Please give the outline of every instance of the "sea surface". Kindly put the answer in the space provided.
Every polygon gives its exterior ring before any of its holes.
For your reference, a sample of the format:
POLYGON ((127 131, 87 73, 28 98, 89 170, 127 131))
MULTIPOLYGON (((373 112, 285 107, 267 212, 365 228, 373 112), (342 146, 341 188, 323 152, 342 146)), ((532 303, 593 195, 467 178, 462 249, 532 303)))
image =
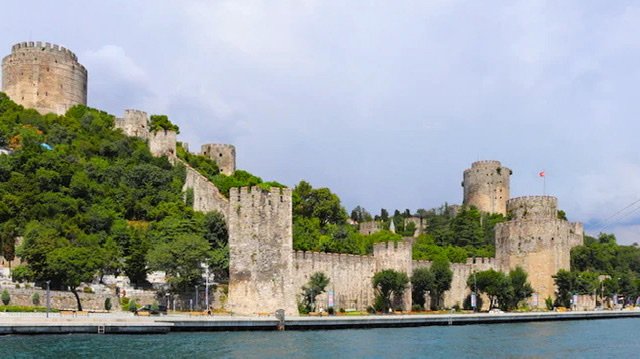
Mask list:
POLYGON ((163 335, 53 335, 31 336, 0 336, 0 358, 323 358, 559 358, 640 358, 640 318, 625 319, 477 325, 442 327, 332 330, 327 331, 243 332, 172 333, 163 335))

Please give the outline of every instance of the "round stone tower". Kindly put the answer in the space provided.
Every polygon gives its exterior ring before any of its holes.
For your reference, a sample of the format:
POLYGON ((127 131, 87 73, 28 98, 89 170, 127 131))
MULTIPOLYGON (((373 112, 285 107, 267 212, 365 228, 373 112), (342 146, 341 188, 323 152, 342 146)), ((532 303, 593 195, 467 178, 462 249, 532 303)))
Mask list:
POLYGON ((471 168, 464 170, 462 186, 464 187, 464 193, 463 204, 469 206, 474 206, 481 211, 489 213, 498 213, 507 215, 506 204, 509 198, 509 183, 512 172, 509 168, 503 167, 499 161, 480 161, 472 163, 471 168))
POLYGON ((220 170, 220 172, 226 175, 231 175, 235 172, 236 166, 236 151, 234 145, 224 144, 203 144, 201 148, 202 155, 206 156, 210 158, 216 162, 220 170))
POLYGON ((13 46, 11 54, 5 57, 2 62, 2 90, 15 102, 27 108, 33 108, 43 114, 50 113, 63 114, 71 107, 77 104, 87 105, 87 70, 79 63, 75 54, 66 48, 48 43, 36 42, 23 42, 13 46))
POLYGON ((539 299, 538 306, 544 306, 544 298, 555 296, 555 289, 553 277, 560 269, 570 270, 570 249, 583 243, 583 225, 579 223, 573 223, 557 218, 557 198, 550 196, 529 196, 510 199, 507 204, 510 221, 496 224, 495 231, 496 260, 500 269, 504 272, 520 267, 526 271, 530 282, 539 299))

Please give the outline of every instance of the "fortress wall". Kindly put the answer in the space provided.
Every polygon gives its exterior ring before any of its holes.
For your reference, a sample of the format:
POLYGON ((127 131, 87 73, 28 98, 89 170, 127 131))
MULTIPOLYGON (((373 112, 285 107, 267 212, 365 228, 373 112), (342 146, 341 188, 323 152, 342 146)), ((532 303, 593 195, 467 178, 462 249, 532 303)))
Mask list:
POLYGON ((168 130, 161 130, 150 133, 149 138, 149 148, 152 155, 157 157, 166 156, 171 158, 176 156, 176 132, 168 130))
POLYGON ((507 210, 510 217, 517 220, 519 219, 538 218, 557 219, 557 198, 552 196, 526 196, 510 199, 507 203, 507 210))
MULTIPOLYGON (((412 238, 405 238, 404 240, 397 242, 387 242, 374 244, 374 255, 376 267, 374 271, 379 272, 386 269, 392 269, 406 274, 410 277, 412 275, 413 269, 412 250, 413 242, 412 238)), ((411 290, 410 284, 405 291, 402 305, 405 310, 410 310, 412 305, 411 290)))
POLYGON ((469 206, 474 206, 483 212, 507 214, 506 205, 510 195, 510 190, 509 183, 512 172, 509 168, 503 167, 499 161, 479 161, 472 163, 471 168, 464 170, 462 185, 464 189, 463 204, 469 206))
POLYGON ((205 144, 201 146, 201 151, 202 155, 206 156, 215 161, 220 169, 220 172, 228 176, 233 174, 236 169, 236 151, 235 146, 228 144, 205 144))
POLYGON ((370 235, 375 233, 381 230, 380 225, 380 223, 375 221, 370 221, 368 222, 363 222, 359 224, 359 233, 365 235, 370 235))
POLYGON ((229 307, 232 312, 245 315, 255 315, 259 313, 273 313, 279 309, 284 309, 287 316, 298 315, 295 294, 292 283, 292 189, 273 188, 268 192, 256 187, 250 188, 231 188, 230 195, 228 217, 230 258, 229 307))
POLYGON ((13 46, 11 54, 5 57, 2 62, 2 90, 15 102, 27 108, 34 108, 42 114, 51 113, 62 115, 71 107, 77 104, 87 105, 87 70, 77 60, 76 55, 67 49, 54 44, 38 42, 23 42, 13 46))
MULTIPOLYGON (((360 256, 354 255, 312 252, 294 251, 293 256, 293 290, 297 300, 301 300, 302 286, 307 284, 312 274, 322 272, 331 280, 326 290, 334 292, 334 306, 338 311, 340 308, 347 309, 365 310, 368 306, 372 305, 375 294, 372 287, 372 278, 375 271, 375 259, 371 256, 360 256)), ((328 296, 326 292, 316 299, 318 308, 328 308, 328 296)))
POLYGON ((149 118, 146 112, 138 110, 128 109, 125 110, 123 118, 117 118, 115 122, 115 127, 121 129, 124 134, 130 137, 138 137, 144 139, 149 139, 149 118))
POLYGON ((499 262, 499 266, 502 271, 506 272, 520 266, 528 273, 531 284, 540 299, 539 304, 544 305, 544 297, 555 297, 555 288, 552 276, 560 269, 570 270, 570 251, 573 246, 582 244, 583 231, 581 225, 567 222, 563 220, 539 217, 526 220, 514 220, 497 224, 495 229, 496 237, 496 256, 499 262))
POLYGON ((193 210, 200 212, 206 212, 217 211, 224 215, 226 219, 228 216, 229 200, 222 195, 214 184, 196 170, 180 159, 176 159, 176 162, 178 162, 185 166, 186 170, 186 174, 185 183, 183 187, 183 191, 189 189, 193 190, 193 210))

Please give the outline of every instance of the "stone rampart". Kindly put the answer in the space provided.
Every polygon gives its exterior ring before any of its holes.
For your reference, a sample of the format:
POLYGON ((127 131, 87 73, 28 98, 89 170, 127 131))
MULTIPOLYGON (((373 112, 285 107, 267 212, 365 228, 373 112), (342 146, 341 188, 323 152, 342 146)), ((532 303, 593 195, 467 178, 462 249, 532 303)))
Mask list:
POLYGON ((200 212, 207 212, 216 211, 222 213, 226 219, 230 201, 221 194, 216 186, 204 176, 180 159, 175 160, 186 167, 186 174, 185 183, 183 187, 183 191, 190 189, 193 191, 193 210, 200 212))
POLYGON ((139 110, 128 109, 125 110, 123 118, 117 118, 115 122, 115 127, 121 129, 125 135, 132 137, 136 137, 144 139, 149 139, 149 118, 147 113, 139 110))
POLYGON ((228 217, 230 258, 229 307, 232 312, 247 315, 255 315, 259 313, 273 313, 279 309, 284 309, 287 316, 298 314, 294 291, 292 277, 292 189, 273 188, 268 192, 257 187, 249 188, 244 187, 240 189, 232 188, 230 192, 228 217))
POLYGON ((363 222, 359 224, 359 233, 365 235, 370 235, 375 233, 381 230, 381 227, 379 222, 374 221, 370 221, 368 222, 363 222))
MULTIPOLYGON (((371 256, 361 256, 345 254, 340 254, 294 251, 293 256, 293 285, 294 293, 299 301, 302 290, 302 286, 306 285, 313 274, 317 272, 322 272, 331 280, 326 290, 334 293, 334 308, 365 310, 369 306, 373 305, 374 292, 372 286, 372 277, 375 272, 375 259, 371 256)), ((327 292, 317 298, 317 306, 325 309, 329 307, 327 292)))
POLYGON ((176 156, 177 136, 175 131, 167 130, 160 130, 149 133, 149 148, 152 155, 157 157, 166 156, 172 158, 176 156))
POLYGON ((531 283, 540 300, 538 306, 543 306, 545 297, 555 297, 555 288, 552 276, 560 269, 570 270, 570 251, 574 246, 582 244, 583 240, 582 225, 568 222, 560 219, 541 216, 534 217, 524 216, 528 219, 513 220, 497 224, 495 228, 496 254, 501 271, 506 272, 520 266, 527 272, 531 283))
POLYGON ((552 196, 525 196, 510 199, 507 203, 507 210, 509 217, 515 220, 533 218, 540 218, 557 219, 557 198, 552 196))
POLYGON ((201 154, 215 161, 219 168, 221 173, 227 175, 231 175, 235 172, 236 168, 236 151, 235 146, 228 144, 205 144, 201 146, 201 154))
POLYGON ((66 48, 48 43, 38 42, 23 42, 13 46, 11 54, 6 56, 2 62, 2 90, 15 102, 28 108, 34 108, 41 113, 50 113, 63 114, 71 107, 77 104, 87 104, 87 70, 77 60, 77 56, 66 48))
POLYGON ((474 206, 484 212, 506 214, 506 204, 510 194, 510 176, 513 172, 508 168, 502 166, 500 161, 479 161, 472 163, 472 167, 464 171, 462 185, 464 189, 463 205, 474 206))

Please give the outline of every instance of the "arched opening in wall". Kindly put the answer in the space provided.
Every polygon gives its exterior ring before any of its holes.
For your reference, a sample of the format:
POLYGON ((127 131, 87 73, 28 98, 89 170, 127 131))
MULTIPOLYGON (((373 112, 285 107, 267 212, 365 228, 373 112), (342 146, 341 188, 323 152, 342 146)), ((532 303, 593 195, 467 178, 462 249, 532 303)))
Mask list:
POLYGON ((222 157, 224 155, 221 153, 219 153, 219 157, 222 157))

